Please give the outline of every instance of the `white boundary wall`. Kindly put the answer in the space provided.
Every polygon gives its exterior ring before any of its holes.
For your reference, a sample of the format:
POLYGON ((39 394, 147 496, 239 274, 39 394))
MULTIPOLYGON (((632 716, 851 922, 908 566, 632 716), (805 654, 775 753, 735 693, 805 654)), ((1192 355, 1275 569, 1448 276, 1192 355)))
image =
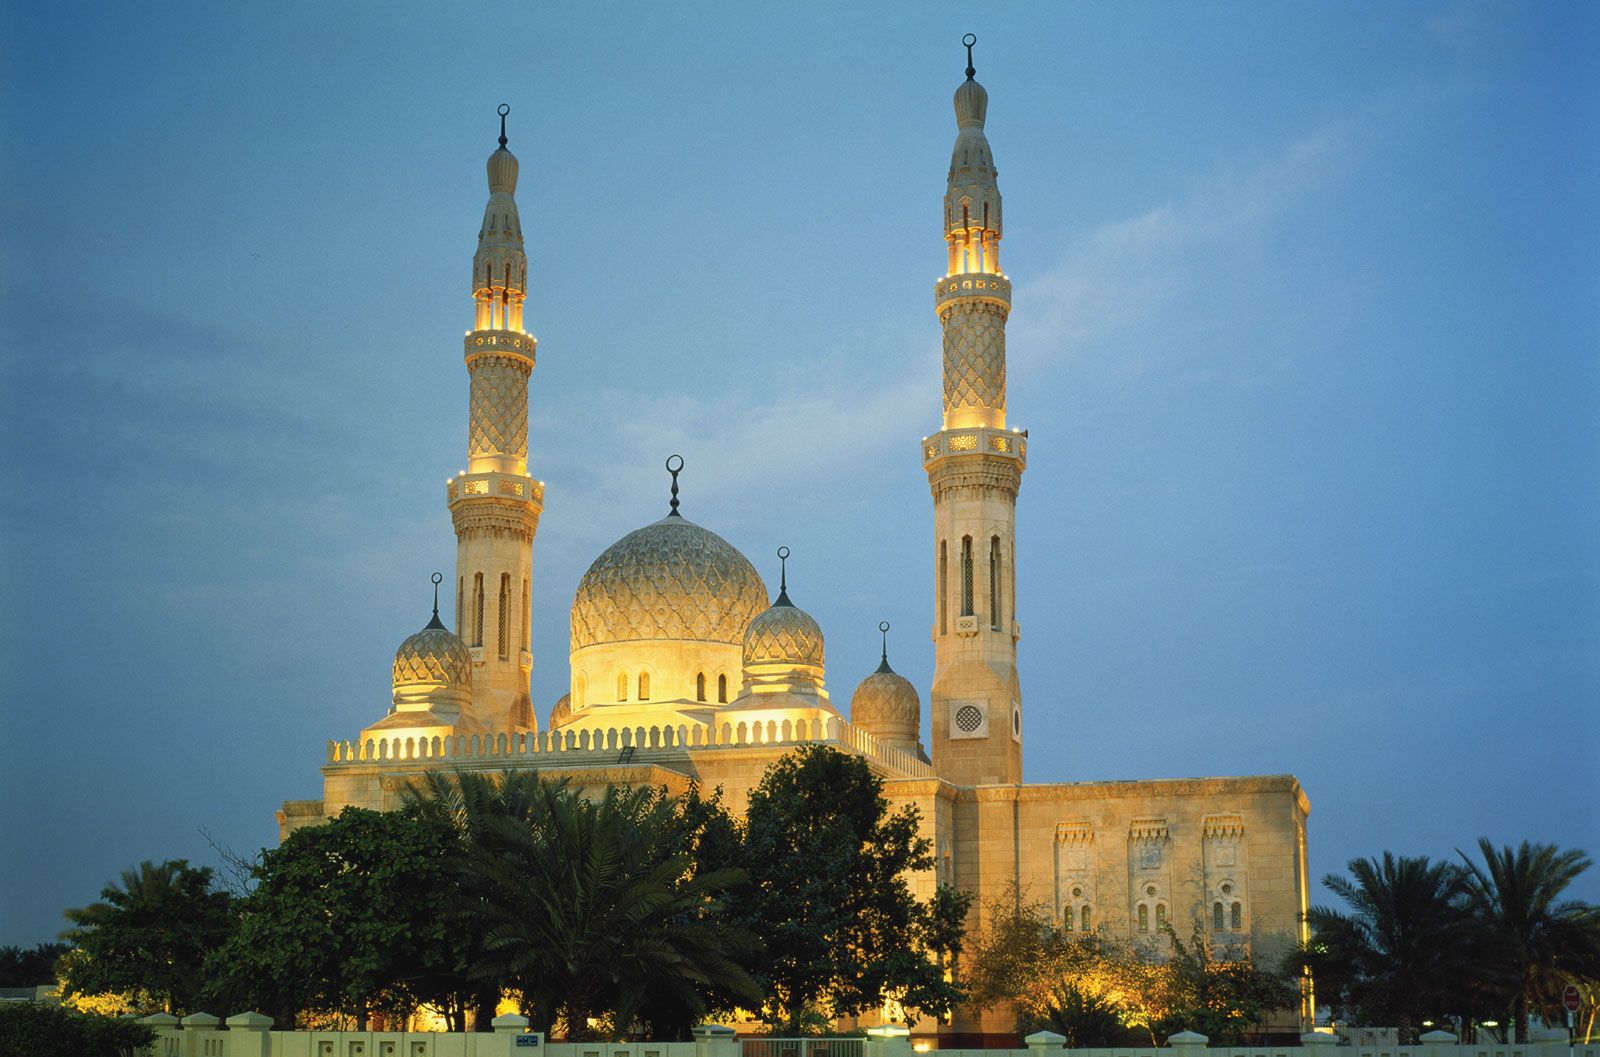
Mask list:
MULTIPOLYGON (((151 1057, 540 1057, 741 1057, 741 1046, 731 1029, 708 1025, 696 1030, 694 1042, 546 1042, 541 1034, 528 1032, 526 1019, 513 1015, 497 1017, 493 1033, 310 1031, 272 1031, 270 1018, 254 1013, 239 1014, 222 1023, 217 1017, 199 1012, 182 1020, 160 1013, 140 1021, 154 1028, 158 1038, 146 1052, 151 1057)), ((1305 1035, 1300 1046, 1210 1048, 1205 1037, 1185 1031, 1167 1040, 1172 1057, 1600 1057, 1600 1041, 1569 1046, 1565 1031, 1550 1031, 1525 1044, 1457 1044, 1453 1035, 1437 1031, 1415 1046, 1340 1046, 1334 1035, 1305 1035)), ((1150 1048, 1064 1050, 1062 1036, 1042 1031, 1027 1038, 1028 1049, 941 1049, 939 1057, 1151 1057, 1150 1048)), ((908 1037, 897 1034, 865 1041, 866 1057, 915 1057, 908 1037)))

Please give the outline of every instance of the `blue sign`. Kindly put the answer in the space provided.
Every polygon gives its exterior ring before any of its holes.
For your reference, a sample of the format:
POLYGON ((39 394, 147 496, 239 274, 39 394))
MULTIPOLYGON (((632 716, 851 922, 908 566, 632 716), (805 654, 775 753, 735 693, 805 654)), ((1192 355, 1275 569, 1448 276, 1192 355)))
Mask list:
POLYGON ((518 1048, 528 1047, 529 1048, 540 1046, 540 1036, 537 1032, 531 1034, 523 1034, 515 1036, 515 1046, 518 1048))

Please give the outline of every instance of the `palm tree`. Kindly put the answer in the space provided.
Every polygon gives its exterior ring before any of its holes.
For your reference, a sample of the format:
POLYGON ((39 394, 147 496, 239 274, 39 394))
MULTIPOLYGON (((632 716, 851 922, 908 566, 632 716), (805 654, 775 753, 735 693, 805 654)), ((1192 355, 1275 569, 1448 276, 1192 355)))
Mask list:
POLYGON ((1497 848, 1485 837, 1477 842, 1484 863, 1474 863, 1461 851, 1471 908, 1490 945, 1487 952, 1506 1000, 1508 1024, 1515 1024, 1522 1040, 1526 1041, 1528 1012, 1536 1010, 1547 1023, 1558 1023, 1561 992, 1567 984, 1600 978, 1600 907, 1578 901, 1561 899, 1562 892, 1593 863, 1583 851, 1523 841, 1518 848, 1497 848))
MULTIPOLYGON (((463 862, 469 855, 492 856, 498 852, 494 828, 507 822, 526 825, 537 813, 542 794, 541 787, 548 783, 533 772, 508 770, 498 774, 461 771, 450 772, 428 771, 403 791, 407 805, 420 814, 443 818, 454 827, 461 843, 463 862)), ((487 974, 481 944, 468 944, 474 978, 474 1025, 478 1031, 488 1031, 500 999, 509 982, 487 974)), ((465 1009, 451 1015, 456 1030, 465 1030, 465 1009)))
POLYGON ((758 944, 749 932, 729 925, 719 916, 721 896, 743 876, 734 869, 698 870, 684 848, 678 800, 652 790, 608 788, 598 800, 587 799, 566 785, 527 774, 490 778, 462 773, 449 778, 432 776, 416 795, 453 814, 465 836, 461 920, 482 938, 478 971, 483 979, 521 990, 525 1012, 538 1030, 548 1031, 558 1018, 565 1020, 569 1037, 587 1035, 609 1020, 614 1033, 625 1033, 637 1019, 663 1036, 681 1033, 708 1011, 710 994, 754 1005, 761 994, 739 960, 758 944))
POLYGON ((1424 1019, 1459 1010, 1471 982, 1471 937, 1463 871, 1448 862, 1432 862, 1426 857, 1396 857, 1386 850, 1380 860, 1358 858, 1347 863, 1352 879, 1336 875, 1325 876, 1323 884, 1351 908, 1346 912, 1315 906, 1306 914, 1314 939, 1300 957, 1317 981, 1320 998, 1375 1023, 1398 1025, 1402 1044, 1415 1042, 1417 1028, 1424 1019))

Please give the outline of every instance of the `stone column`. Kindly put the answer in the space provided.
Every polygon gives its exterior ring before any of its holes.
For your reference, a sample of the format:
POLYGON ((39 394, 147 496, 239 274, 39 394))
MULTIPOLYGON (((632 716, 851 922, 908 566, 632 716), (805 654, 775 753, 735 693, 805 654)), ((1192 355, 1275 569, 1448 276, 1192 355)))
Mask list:
POLYGON ((203 1057, 201 1041, 204 1033, 217 1031, 221 1021, 219 1017, 203 1012, 197 1012, 185 1017, 180 1021, 183 1031, 181 1042, 181 1057, 203 1057))
POLYGON ((692 1029, 695 1045, 695 1057, 739 1057, 739 1046, 736 1033, 731 1027, 715 1024, 702 1024, 692 1029))
POLYGON ((1184 1031, 1170 1035, 1167 1041, 1168 1046, 1183 1057, 1205 1057, 1205 1050, 1209 1041, 1207 1036, 1196 1032, 1184 1031))
POLYGON ((910 1031, 906 1026, 895 1024, 885 1024, 866 1029, 869 1038, 867 1047, 868 1057, 912 1057, 913 1052, 910 1040, 910 1031))
POLYGON ((269 1033, 274 1022, 272 1018, 253 1011, 240 1013, 226 1019, 226 1024, 230 1034, 227 1047, 228 1057, 271 1057, 271 1039, 269 1033))
POLYGON ((1062 1050, 1066 1041, 1065 1037, 1057 1033, 1049 1031, 1039 1031, 1025 1037, 1024 1041, 1031 1052, 1031 1057, 1051 1057, 1053 1052, 1062 1050))

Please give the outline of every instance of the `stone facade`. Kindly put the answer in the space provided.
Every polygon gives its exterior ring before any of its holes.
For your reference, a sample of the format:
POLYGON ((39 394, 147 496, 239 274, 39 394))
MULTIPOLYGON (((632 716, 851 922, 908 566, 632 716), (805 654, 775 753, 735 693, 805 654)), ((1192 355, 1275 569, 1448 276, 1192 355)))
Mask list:
MULTIPOLYGON (((839 714, 826 689, 824 632, 790 600, 785 578, 774 602, 756 568, 724 539, 680 516, 675 468, 670 514, 625 536, 595 561, 574 592, 571 614, 571 685, 542 731, 529 706, 528 622, 532 548, 544 491, 527 473, 527 384, 534 365, 535 341, 521 329, 527 272, 515 202, 516 162, 502 139, 489 164, 491 195, 473 267, 476 325, 464 345, 470 378, 469 470, 448 484, 449 506, 459 542, 454 633, 435 618, 397 653, 393 706, 355 739, 329 742, 321 799, 286 802, 278 816, 282 835, 354 806, 393 809, 416 776, 434 769, 531 769, 594 789, 607 784, 718 788, 737 812, 773 761, 802 744, 825 744, 862 757, 883 779, 891 802, 916 807, 937 861, 912 883, 923 897, 945 883, 975 894, 974 926, 1009 899, 1041 904, 1067 929, 1105 933, 1162 951, 1165 925, 1200 927, 1218 946, 1272 961, 1301 940, 1307 899, 1305 794, 1292 776, 1047 784, 1023 784, 1015 511, 1029 447, 1026 432, 1006 427, 1005 339, 1012 284, 999 270, 1001 199, 984 126, 988 97, 969 71, 956 96, 958 131, 944 206, 948 271, 935 288, 945 347, 942 428, 920 447, 933 501, 931 756, 920 742, 921 698, 884 660, 853 693, 854 723, 839 714)), ((965 1013, 939 1030, 960 1035, 1010 1032, 1007 1010, 965 1013)))

